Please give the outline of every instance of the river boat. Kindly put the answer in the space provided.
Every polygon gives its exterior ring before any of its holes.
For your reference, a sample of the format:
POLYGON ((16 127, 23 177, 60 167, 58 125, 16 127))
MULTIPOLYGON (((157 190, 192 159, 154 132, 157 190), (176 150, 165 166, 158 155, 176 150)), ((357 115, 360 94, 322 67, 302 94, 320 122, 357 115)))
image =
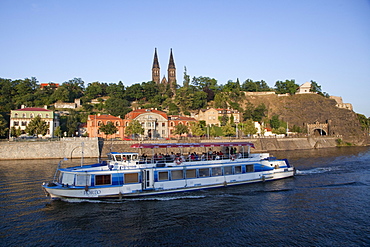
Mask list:
POLYGON ((286 159, 277 159, 266 153, 251 153, 250 149, 255 147, 251 142, 213 142, 211 143, 163 143, 149 144, 145 143, 133 144, 130 148, 138 148, 141 152, 109 152, 107 160, 94 164, 65 168, 61 168, 61 161, 59 164, 53 182, 47 182, 42 185, 47 195, 54 199, 66 199, 70 198, 87 199, 99 199, 135 197, 198 190, 274 180, 286 178, 294 176, 295 170, 286 159), (158 149, 173 149, 177 148, 181 151, 176 154, 172 153, 167 155, 156 154, 158 149), (200 155, 194 152, 184 155, 184 148, 203 148, 204 152, 200 155), (144 149, 152 149, 152 157, 147 157, 144 153, 144 149), (215 147, 219 147, 219 153, 211 150, 215 147))

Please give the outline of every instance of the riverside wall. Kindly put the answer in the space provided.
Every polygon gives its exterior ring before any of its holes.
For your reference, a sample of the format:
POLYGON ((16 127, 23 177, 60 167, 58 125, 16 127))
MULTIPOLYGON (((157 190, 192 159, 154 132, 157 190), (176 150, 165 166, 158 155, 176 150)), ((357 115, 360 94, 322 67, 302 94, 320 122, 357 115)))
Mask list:
MULTIPOLYGON (((140 151, 129 147, 133 144, 138 142, 136 141, 99 141, 98 138, 63 138, 59 141, 51 141, 39 142, 35 141, 23 142, 0 142, 0 160, 33 159, 48 159, 77 158, 81 158, 83 152, 83 157, 87 158, 106 157, 106 153, 112 151, 123 152, 121 151, 136 152, 140 151)), ((293 150, 336 147, 336 138, 326 137, 324 138, 263 138, 249 139, 231 140, 232 141, 248 141, 254 143, 255 147, 252 152, 256 152, 280 150, 293 150)), ((188 140, 180 142, 226 142, 230 140, 223 139, 211 140, 188 140)), ((206 150, 203 148, 189 148, 183 152, 194 152, 201 153, 206 150)), ((174 149, 168 149, 167 152, 179 152, 178 148, 174 149)), ((149 155, 153 152, 150 150, 141 150, 149 155)), ((213 151, 219 151, 220 147, 214 147, 213 151)), ((156 152, 166 152, 166 150, 159 150, 156 152)), ((175 140, 161 142, 177 142, 175 140)), ((144 142, 151 143, 154 141, 145 141, 144 142)))
POLYGON ((97 138, 63 138, 58 141, 22 141, 18 142, 14 141, 8 142, 0 142, 0 160, 32 159, 49 159, 78 158, 82 157, 82 152, 84 157, 88 158, 91 157, 99 157, 101 150, 101 144, 97 138))

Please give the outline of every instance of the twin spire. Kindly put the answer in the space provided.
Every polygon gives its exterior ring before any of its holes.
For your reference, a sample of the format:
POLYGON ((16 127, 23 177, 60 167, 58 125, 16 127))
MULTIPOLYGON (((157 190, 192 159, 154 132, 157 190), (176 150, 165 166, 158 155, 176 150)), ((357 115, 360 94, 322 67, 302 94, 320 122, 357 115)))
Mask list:
POLYGON ((170 51, 170 55, 168 67, 167 73, 168 71, 168 76, 166 80, 165 75, 161 82, 160 77, 160 68, 157 53, 157 48, 155 48, 154 58, 153 62, 152 73, 152 81, 156 82, 156 84, 170 84, 171 88, 173 84, 176 83, 176 69, 173 56, 172 49, 172 47, 170 51))

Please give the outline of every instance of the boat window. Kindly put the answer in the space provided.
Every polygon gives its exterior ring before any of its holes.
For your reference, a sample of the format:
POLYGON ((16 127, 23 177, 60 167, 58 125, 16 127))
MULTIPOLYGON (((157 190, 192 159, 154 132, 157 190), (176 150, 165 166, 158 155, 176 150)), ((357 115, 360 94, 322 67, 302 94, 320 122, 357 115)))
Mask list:
POLYGON ((109 174, 107 175, 95 175, 95 185, 107 185, 111 184, 111 175, 109 174))
POLYGON ((200 169, 199 170, 199 177, 206 177, 210 176, 209 172, 209 168, 202 168, 200 169))
POLYGON ((125 184, 132 183, 137 183, 139 182, 139 178, 138 173, 130 173, 128 174, 124 174, 124 182, 125 184))
POLYGON ((171 171, 172 178, 173 180, 178 179, 183 179, 183 170, 173 170, 175 171, 171 171))
POLYGON ((159 181, 168 180, 168 171, 164 171, 166 172, 158 172, 159 181))
POLYGON ((224 168, 224 173, 225 175, 229 175, 232 174, 232 166, 227 166, 225 167, 224 168))
POLYGON ((221 176, 222 174, 222 168, 220 167, 213 167, 212 170, 212 176, 221 176))
POLYGON ((186 170, 186 178, 196 178, 196 170, 194 169, 190 169, 186 170))
POLYGON ((64 184, 73 185, 74 183, 74 174, 68 173, 64 173, 62 179, 62 183, 64 184))
POLYGON ((79 186, 91 186, 91 175, 83 174, 80 174, 76 175, 76 184, 74 185, 79 186))
POLYGON ((254 172, 254 165, 246 165, 246 172, 254 172))
POLYGON ((238 174, 242 173, 242 167, 240 166, 235 166, 234 169, 235 169, 234 172, 236 174, 238 174))
POLYGON ((115 155, 115 160, 117 161, 121 161, 122 159, 120 158, 123 158, 119 155, 115 155))

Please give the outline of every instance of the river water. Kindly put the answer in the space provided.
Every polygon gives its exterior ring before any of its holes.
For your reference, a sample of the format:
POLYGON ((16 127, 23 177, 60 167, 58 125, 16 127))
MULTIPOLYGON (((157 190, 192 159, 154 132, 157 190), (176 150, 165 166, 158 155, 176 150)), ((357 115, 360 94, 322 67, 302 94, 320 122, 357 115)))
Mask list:
MULTIPOLYGON (((46 197, 41 187, 42 182, 52 180, 58 160, 26 161, 0 161, 0 246, 370 246, 370 147, 348 147, 316 150, 273 152, 278 158, 287 158, 297 169, 297 175, 293 178, 270 182, 238 186, 158 197, 131 199, 123 201, 108 201, 74 202, 52 201, 46 197)), ((79 164, 80 160, 71 160, 65 164, 79 164)))

